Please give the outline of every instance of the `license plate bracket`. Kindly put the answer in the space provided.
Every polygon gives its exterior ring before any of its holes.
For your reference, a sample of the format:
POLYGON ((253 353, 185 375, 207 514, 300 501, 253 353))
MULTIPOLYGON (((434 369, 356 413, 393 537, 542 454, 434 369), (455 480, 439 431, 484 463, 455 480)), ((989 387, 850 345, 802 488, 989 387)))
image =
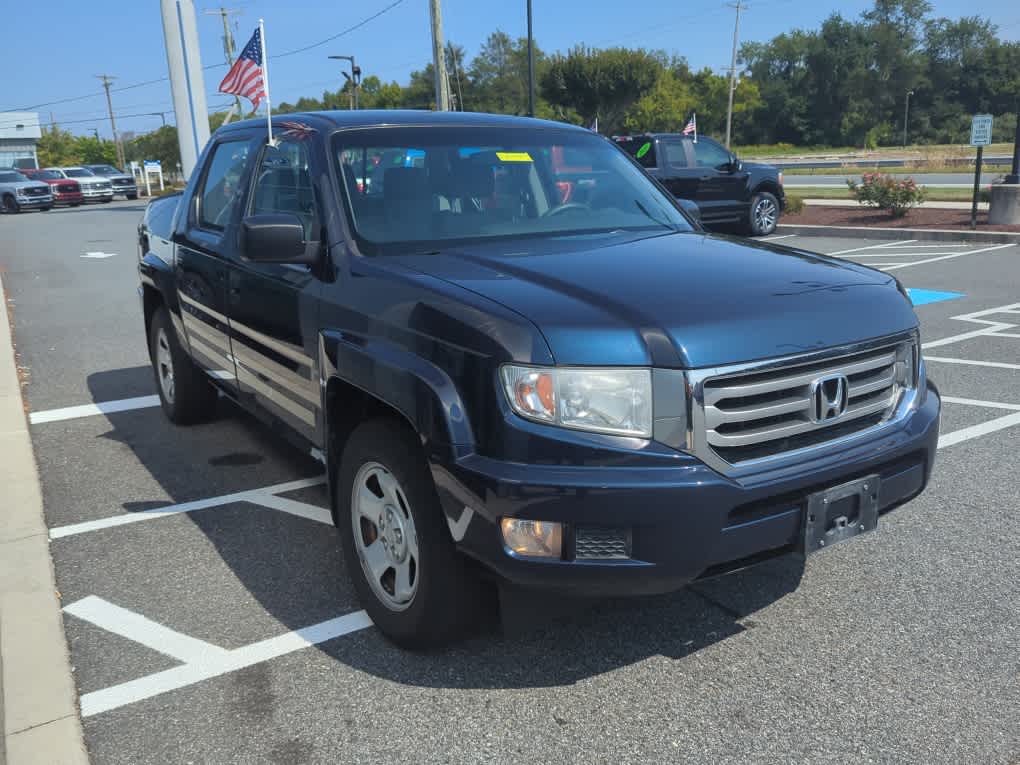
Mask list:
POLYGON ((873 530, 877 527, 881 478, 878 474, 868 476, 808 495, 805 511, 802 541, 805 555, 827 548, 856 536, 873 530))

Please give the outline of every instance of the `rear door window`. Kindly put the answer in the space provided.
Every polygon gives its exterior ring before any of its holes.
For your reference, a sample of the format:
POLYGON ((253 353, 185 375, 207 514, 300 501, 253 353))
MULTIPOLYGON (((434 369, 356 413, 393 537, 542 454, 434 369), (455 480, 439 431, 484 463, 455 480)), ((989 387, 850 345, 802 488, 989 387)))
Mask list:
POLYGON ((670 166, 676 168, 685 168, 689 167, 686 147, 684 141, 664 141, 663 146, 666 162, 670 166))
POLYGON ((643 167, 650 168, 657 167, 657 160, 655 142, 651 137, 643 137, 629 138, 617 139, 618 145, 626 151, 638 161, 643 167))

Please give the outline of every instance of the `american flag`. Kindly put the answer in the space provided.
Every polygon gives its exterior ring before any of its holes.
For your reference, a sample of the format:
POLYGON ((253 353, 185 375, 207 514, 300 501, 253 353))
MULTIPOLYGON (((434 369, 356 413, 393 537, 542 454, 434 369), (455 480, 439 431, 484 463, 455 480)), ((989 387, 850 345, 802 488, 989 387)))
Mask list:
POLYGON ((696 113, 691 115, 692 116, 683 129, 682 132, 683 135, 694 135, 696 140, 697 133, 696 118, 696 113))
POLYGON ((266 96, 264 85, 261 34, 257 28, 253 35, 219 86, 218 91, 229 94, 241 96, 252 101, 253 109, 257 108, 262 99, 266 96))

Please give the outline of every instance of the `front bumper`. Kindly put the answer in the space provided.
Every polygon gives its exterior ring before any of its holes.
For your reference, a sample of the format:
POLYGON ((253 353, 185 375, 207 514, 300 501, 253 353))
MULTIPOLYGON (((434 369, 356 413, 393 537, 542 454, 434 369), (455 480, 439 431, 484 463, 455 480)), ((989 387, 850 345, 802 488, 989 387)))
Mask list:
POLYGON ((137 185, 114 185, 112 191, 113 195, 138 196, 138 190, 137 185))
POLYGON ((113 191, 109 189, 102 190, 96 189, 87 189, 83 188, 82 193, 84 201, 107 201, 113 199, 113 191))
POLYGON ((76 204, 84 201, 84 195, 80 192, 64 192, 62 193, 55 193, 53 196, 54 203, 59 204, 76 204))
POLYGON ((45 196, 16 197, 17 204, 22 210, 52 207, 54 203, 53 197, 50 194, 45 196))
POLYGON ((929 480, 937 447, 941 401, 932 383, 921 406, 901 422, 851 446, 816 455, 793 470, 788 467, 738 479, 726 478, 691 456, 676 467, 599 467, 516 464, 470 455, 451 465, 433 465, 433 473, 447 520, 459 548, 510 583, 576 594, 604 596, 651 594, 675 590, 698 578, 721 573, 798 549, 802 537, 807 495, 868 475, 881 474, 879 510, 885 513, 920 493, 929 480), (564 557, 558 560, 517 557, 505 548, 498 527, 503 516, 565 523, 564 557), (576 538, 589 530, 622 530, 628 545, 627 557, 599 560, 573 558, 576 538))

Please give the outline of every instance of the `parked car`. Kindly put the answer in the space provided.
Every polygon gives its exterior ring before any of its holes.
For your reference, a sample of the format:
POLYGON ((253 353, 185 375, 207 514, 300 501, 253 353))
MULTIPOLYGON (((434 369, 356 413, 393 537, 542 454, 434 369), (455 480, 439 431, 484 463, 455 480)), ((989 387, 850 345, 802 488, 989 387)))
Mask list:
POLYGON ((695 201, 700 209, 702 222, 709 227, 736 223, 745 233, 755 236, 765 236, 774 232, 785 204, 782 173, 778 168, 764 164, 745 162, 714 140, 706 136, 696 137, 665 133, 650 133, 632 136, 619 136, 614 139, 676 197, 695 201))
POLYGON ((124 172, 111 165, 105 164, 88 164, 83 166, 92 171, 95 175, 109 179, 112 185, 114 195, 121 194, 130 200, 138 199, 138 188, 135 178, 132 174, 124 172))
POLYGON ((46 169, 59 174, 62 178, 72 179, 78 182, 85 202, 100 202, 107 203, 113 200, 113 190, 110 180, 96 175, 85 167, 74 166, 72 167, 51 167, 46 169))
POLYGON ((47 184, 32 180, 17 170, 0 170, 0 209, 6 213, 17 213, 27 209, 39 209, 47 211, 53 207, 53 197, 47 184))
POLYGON ((48 184, 53 197, 54 205, 80 206, 84 200, 80 185, 76 180, 65 178, 53 170, 33 169, 25 169, 20 172, 30 179, 44 182, 48 184))
POLYGON ((233 399, 325 463, 332 511, 355 590, 374 623, 393 640, 406 645, 443 643, 461 633, 493 598, 492 582, 589 595, 630 595, 662 592, 780 555, 813 553, 877 528, 880 516, 921 493, 929 480, 938 442, 940 396, 925 374, 916 315, 903 286, 891 275, 846 261, 774 244, 705 233, 669 194, 612 142, 582 128, 524 118, 466 113, 344 111, 285 115, 268 146, 264 119, 233 123, 215 132, 179 200, 151 202, 140 234, 139 291, 157 389, 167 418, 184 425, 213 417, 219 392, 233 399), (399 160, 384 171, 382 195, 357 182, 358 158, 412 147, 425 153, 420 167, 399 160), (573 196, 565 203, 551 156, 569 148, 573 196))

